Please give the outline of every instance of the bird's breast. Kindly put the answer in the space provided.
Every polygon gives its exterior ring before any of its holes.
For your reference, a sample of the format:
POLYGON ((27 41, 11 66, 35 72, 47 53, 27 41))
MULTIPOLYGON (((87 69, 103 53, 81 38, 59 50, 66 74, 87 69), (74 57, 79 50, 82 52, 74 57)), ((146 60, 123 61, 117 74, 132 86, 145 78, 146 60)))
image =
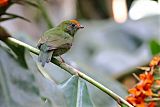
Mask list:
POLYGON ((73 43, 68 43, 64 44, 59 47, 55 49, 54 48, 53 55, 54 56, 59 56, 65 53, 71 48, 72 44, 73 43))

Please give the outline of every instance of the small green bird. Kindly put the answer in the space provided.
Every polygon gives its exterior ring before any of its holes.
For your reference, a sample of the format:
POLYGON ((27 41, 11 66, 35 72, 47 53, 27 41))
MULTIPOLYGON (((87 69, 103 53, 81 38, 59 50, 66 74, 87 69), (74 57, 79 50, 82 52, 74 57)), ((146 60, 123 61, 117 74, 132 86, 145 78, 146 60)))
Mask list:
POLYGON ((64 21, 57 26, 53 28, 48 30, 49 31, 44 32, 43 36, 42 36, 38 42, 37 48, 38 47, 40 49, 40 53, 38 59, 39 63, 40 61, 43 67, 45 66, 45 63, 49 63, 53 55, 54 56, 59 56, 65 53, 71 48, 75 33, 78 32, 76 31, 85 27, 81 26, 79 22, 75 20, 66 20, 68 21, 64 21))

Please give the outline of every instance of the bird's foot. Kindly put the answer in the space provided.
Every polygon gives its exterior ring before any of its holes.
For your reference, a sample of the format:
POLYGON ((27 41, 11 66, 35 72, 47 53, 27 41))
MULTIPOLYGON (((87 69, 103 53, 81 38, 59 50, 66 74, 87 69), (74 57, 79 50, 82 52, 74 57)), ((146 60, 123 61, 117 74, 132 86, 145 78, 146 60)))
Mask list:
POLYGON ((64 63, 65 63, 64 59, 60 56, 59 56, 63 64, 64 63))

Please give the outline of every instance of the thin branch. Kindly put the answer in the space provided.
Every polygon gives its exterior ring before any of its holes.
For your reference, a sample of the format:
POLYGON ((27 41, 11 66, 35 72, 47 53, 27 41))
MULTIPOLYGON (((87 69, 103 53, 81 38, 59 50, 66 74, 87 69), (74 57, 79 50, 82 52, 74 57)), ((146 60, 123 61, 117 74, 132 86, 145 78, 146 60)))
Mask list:
POLYGON ((133 76, 139 81, 140 81, 140 78, 134 73, 132 73, 133 76))
MULTIPOLYGON (((125 100, 118 95, 113 92, 107 88, 103 85, 93 79, 85 74, 76 69, 69 65, 65 63, 63 63, 55 58, 52 57, 52 58, 51 62, 63 69, 72 75, 77 75, 85 80, 89 82, 93 85, 100 89, 100 90, 104 92, 110 96, 116 101, 117 101, 117 103, 121 105, 124 104, 129 107, 134 107, 125 100)), ((33 53, 38 55, 40 51, 37 49, 29 45, 22 42, 11 37, 9 37, 6 41, 6 42, 10 42, 17 45, 20 45, 26 48, 30 51, 33 52, 33 53)))
POLYGON ((144 102, 150 102, 154 101, 159 102, 160 100, 160 98, 149 98, 144 100, 146 101, 144 102))

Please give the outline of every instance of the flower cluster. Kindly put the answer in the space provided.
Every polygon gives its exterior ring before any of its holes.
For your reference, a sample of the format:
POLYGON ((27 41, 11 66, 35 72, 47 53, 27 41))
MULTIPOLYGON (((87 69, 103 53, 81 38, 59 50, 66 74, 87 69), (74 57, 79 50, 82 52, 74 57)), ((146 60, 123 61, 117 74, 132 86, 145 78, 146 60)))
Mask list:
POLYGON ((160 66, 160 56, 157 56, 153 57, 153 58, 150 63, 150 65, 149 63, 150 67, 160 66))
POLYGON ((151 101, 147 102, 146 101, 147 98, 151 99, 155 98, 155 94, 156 96, 156 98, 160 98, 159 95, 160 97, 160 90, 157 86, 157 88, 154 87, 153 89, 153 86, 160 85, 160 80, 156 80, 155 76, 160 76, 158 72, 157 67, 157 65, 159 69, 160 67, 160 56, 155 56, 157 57, 154 57, 150 63, 149 71, 148 68, 144 73, 139 75, 139 81, 136 85, 136 86, 128 90, 130 95, 126 98, 129 103, 136 107, 154 107, 156 106, 156 102, 155 101, 151 101), (156 89, 156 92, 155 90, 156 89))
POLYGON ((153 93, 152 92, 151 87, 153 83, 154 79, 152 74, 149 72, 145 72, 144 74, 140 74, 140 77, 139 75, 140 80, 138 84, 133 88, 129 89, 129 91, 130 95, 127 97, 127 101, 133 105, 137 107, 145 107, 146 104, 145 103, 144 99, 148 97, 151 97, 153 93))

